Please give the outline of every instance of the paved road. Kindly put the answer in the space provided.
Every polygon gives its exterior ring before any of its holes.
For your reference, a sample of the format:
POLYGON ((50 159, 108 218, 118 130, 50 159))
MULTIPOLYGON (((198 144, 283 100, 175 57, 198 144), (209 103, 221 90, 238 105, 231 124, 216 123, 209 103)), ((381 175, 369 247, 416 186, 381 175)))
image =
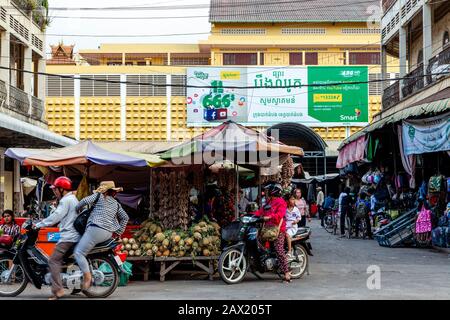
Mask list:
MULTIPOLYGON (((341 239, 328 233, 322 229, 317 221, 312 221, 313 233, 312 243, 315 256, 311 258, 311 274, 288 285, 269 274, 263 282, 249 275, 245 282, 232 286, 226 285, 220 280, 213 281, 201 280, 184 280, 169 276, 164 284, 154 280, 147 282, 132 282, 126 287, 120 288, 108 299, 168 299, 183 300, 202 299, 206 300, 215 299, 259 299, 311 299, 315 300, 326 299, 450 299, 450 255, 426 249, 404 248, 391 249, 378 246, 377 241, 341 239), (370 274, 366 270, 371 266, 379 267, 381 274, 380 289, 369 290, 367 284, 370 274)), ((29 287, 19 298, 26 299, 45 299, 49 293, 48 289, 41 291, 29 287)), ((72 296, 67 299, 82 298, 72 296)))

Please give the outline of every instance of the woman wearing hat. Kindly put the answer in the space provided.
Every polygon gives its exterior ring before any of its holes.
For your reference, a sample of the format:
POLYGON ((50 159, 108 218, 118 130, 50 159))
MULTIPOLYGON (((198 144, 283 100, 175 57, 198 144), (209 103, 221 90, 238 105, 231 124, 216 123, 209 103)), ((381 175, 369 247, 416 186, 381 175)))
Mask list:
POLYGON ((80 201, 76 209, 79 213, 86 206, 93 206, 87 225, 86 230, 76 247, 74 252, 77 263, 84 275, 83 288, 85 291, 89 288, 92 282, 92 277, 86 256, 96 245, 112 238, 114 234, 119 235, 124 233, 129 217, 115 198, 115 194, 124 190, 121 188, 116 188, 114 181, 101 182, 99 189, 95 190, 93 195, 88 196, 80 201))

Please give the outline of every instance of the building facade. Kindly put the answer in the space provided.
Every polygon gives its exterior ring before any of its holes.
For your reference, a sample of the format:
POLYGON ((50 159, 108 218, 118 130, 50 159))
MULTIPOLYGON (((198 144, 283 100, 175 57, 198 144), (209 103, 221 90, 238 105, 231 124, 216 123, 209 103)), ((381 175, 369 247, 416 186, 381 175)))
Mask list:
POLYGON ((386 83, 383 98, 383 111, 376 116, 376 120, 382 119, 411 106, 420 101, 434 96, 438 101, 450 86, 450 66, 450 1, 435 2, 431 1, 391 0, 383 2, 384 12, 381 24, 382 28, 383 73, 387 73, 387 60, 393 57, 399 59, 400 71, 400 78, 406 78, 391 84, 386 83))
MULTIPOLYGON (((242 2, 212 0, 210 12, 211 34, 208 39, 197 44, 156 44, 152 45, 114 44, 101 45, 97 50, 80 50, 74 59, 76 66, 51 64, 47 66, 47 73, 73 75, 75 79, 48 78, 46 107, 49 126, 53 131, 79 139, 112 140, 185 140, 203 128, 187 128, 186 103, 186 89, 178 87, 158 87, 140 86, 133 83, 186 84, 186 68, 190 66, 301 66, 317 65, 324 66, 369 66, 369 80, 381 79, 380 23, 367 9, 380 7, 378 1, 368 2, 363 5, 349 5, 348 1, 334 0, 324 10, 309 2, 298 8, 271 6, 260 8, 253 6, 252 1, 242 2), (92 78, 115 80, 126 80, 132 83, 124 84, 93 82, 92 78)), ((355 127, 321 127, 312 129, 328 143, 330 154, 335 154, 339 143, 361 128, 355 127)), ((381 110, 381 82, 370 83, 369 111, 370 117, 381 110)), ((398 71, 395 62, 390 62, 389 71, 394 78, 398 71)))
POLYGON ((18 212, 24 208, 21 204, 20 163, 4 157, 5 150, 10 147, 31 147, 68 145, 73 140, 61 137, 48 130, 44 112, 45 88, 45 77, 38 74, 45 71, 46 64, 45 47, 45 29, 47 25, 47 10, 42 1, 0 0, 0 129, 0 213, 5 209, 13 209, 18 212))

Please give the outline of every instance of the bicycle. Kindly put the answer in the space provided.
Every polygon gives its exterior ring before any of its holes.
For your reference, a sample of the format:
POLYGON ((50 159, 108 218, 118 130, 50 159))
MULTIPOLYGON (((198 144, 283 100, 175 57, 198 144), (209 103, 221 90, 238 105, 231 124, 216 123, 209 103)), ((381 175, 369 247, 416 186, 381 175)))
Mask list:
POLYGON ((337 234, 338 226, 338 220, 337 211, 332 209, 328 209, 325 216, 324 220, 325 230, 329 233, 335 235, 337 234))

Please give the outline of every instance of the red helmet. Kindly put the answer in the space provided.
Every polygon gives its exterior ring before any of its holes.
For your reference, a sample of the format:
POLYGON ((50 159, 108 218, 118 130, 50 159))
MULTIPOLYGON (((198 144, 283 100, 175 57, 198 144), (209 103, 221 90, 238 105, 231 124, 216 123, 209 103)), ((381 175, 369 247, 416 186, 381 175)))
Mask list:
POLYGON ((61 188, 65 190, 70 191, 72 190, 72 182, 68 177, 62 176, 56 179, 52 185, 51 188, 61 188))

